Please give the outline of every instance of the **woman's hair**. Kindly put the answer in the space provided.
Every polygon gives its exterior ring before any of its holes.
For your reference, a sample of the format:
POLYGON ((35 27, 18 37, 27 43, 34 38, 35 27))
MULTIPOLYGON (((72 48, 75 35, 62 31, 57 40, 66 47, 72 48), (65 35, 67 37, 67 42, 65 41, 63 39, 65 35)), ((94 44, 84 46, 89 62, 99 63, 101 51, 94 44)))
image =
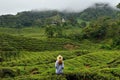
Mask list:
POLYGON ((63 59, 63 58, 60 54, 57 58, 59 66, 60 64, 61 66, 63 59))
POLYGON ((59 60, 58 63, 60 66, 62 64, 62 60, 59 60))

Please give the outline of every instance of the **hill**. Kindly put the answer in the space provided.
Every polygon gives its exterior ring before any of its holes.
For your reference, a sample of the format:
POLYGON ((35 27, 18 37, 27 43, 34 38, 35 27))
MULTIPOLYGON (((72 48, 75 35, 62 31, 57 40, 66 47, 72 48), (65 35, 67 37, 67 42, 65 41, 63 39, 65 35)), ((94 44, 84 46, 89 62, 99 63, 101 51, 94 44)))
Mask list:
POLYGON ((89 21, 94 20, 100 17, 104 16, 108 16, 114 18, 115 18, 117 17, 116 13, 117 15, 117 10, 114 9, 107 4, 96 4, 94 5, 93 6, 88 8, 81 12, 65 12, 67 11, 60 12, 55 10, 41 11, 27 11, 21 12, 15 15, 4 15, 0 16, 0 27, 13 27, 18 28, 25 27, 34 26, 45 27, 45 25, 47 25, 55 23, 62 24, 62 20, 64 19, 64 22, 69 25, 70 24, 72 24, 74 26, 80 26, 78 25, 82 23, 78 21, 82 21, 80 20, 85 21, 89 21))
POLYGON ((80 14, 80 18, 83 20, 88 21, 95 20, 100 17, 106 16, 114 18, 118 17, 117 16, 117 10, 113 8, 110 6, 108 5, 110 4, 106 4, 100 3, 102 4, 97 3, 96 4, 86 9, 82 12, 80 14))

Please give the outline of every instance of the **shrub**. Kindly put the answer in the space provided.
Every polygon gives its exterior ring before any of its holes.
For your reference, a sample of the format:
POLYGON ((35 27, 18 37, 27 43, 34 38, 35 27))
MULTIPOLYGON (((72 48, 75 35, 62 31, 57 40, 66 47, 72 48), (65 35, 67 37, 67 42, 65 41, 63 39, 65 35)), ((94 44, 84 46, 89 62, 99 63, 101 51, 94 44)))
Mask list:
POLYGON ((108 44, 102 44, 100 47, 100 49, 104 49, 111 50, 112 49, 110 45, 108 44))
POLYGON ((15 77, 17 73, 11 69, 5 68, 1 69, 0 70, 0 76, 1 78, 10 77, 15 77))
POLYGON ((116 77, 112 76, 113 75, 102 74, 98 72, 83 72, 75 73, 77 72, 73 73, 70 73, 66 74, 66 79, 69 80, 116 80, 116 77))
POLYGON ((120 49, 120 37, 117 37, 113 39, 112 47, 118 49, 120 49))
POLYGON ((0 62, 3 62, 3 59, 0 55, 0 62))

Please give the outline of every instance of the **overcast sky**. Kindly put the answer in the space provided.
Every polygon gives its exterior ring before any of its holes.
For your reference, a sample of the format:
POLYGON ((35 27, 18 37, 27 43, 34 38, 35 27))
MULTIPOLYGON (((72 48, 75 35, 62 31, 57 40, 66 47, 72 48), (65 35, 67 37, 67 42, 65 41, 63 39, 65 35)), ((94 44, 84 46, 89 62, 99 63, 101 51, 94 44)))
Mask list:
POLYGON ((52 9, 62 10, 66 9, 75 11, 79 10, 80 11, 88 7, 97 2, 103 2, 111 4, 113 6, 118 5, 116 4, 120 3, 120 0, 0 0, 0 15, 7 14, 16 14, 17 12, 26 11, 37 9, 37 10, 52 9))

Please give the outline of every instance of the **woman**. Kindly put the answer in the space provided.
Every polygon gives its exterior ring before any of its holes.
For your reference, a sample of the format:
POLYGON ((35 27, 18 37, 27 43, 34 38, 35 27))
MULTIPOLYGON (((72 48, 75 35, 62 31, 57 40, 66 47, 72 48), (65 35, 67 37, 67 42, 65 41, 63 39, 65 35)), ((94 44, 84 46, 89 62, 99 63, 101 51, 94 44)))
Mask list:
POLYGON ((64 65, 63 58, 60 54, 57 58, 55 65, 56 70, 56 74, 63 74, 64 65))

